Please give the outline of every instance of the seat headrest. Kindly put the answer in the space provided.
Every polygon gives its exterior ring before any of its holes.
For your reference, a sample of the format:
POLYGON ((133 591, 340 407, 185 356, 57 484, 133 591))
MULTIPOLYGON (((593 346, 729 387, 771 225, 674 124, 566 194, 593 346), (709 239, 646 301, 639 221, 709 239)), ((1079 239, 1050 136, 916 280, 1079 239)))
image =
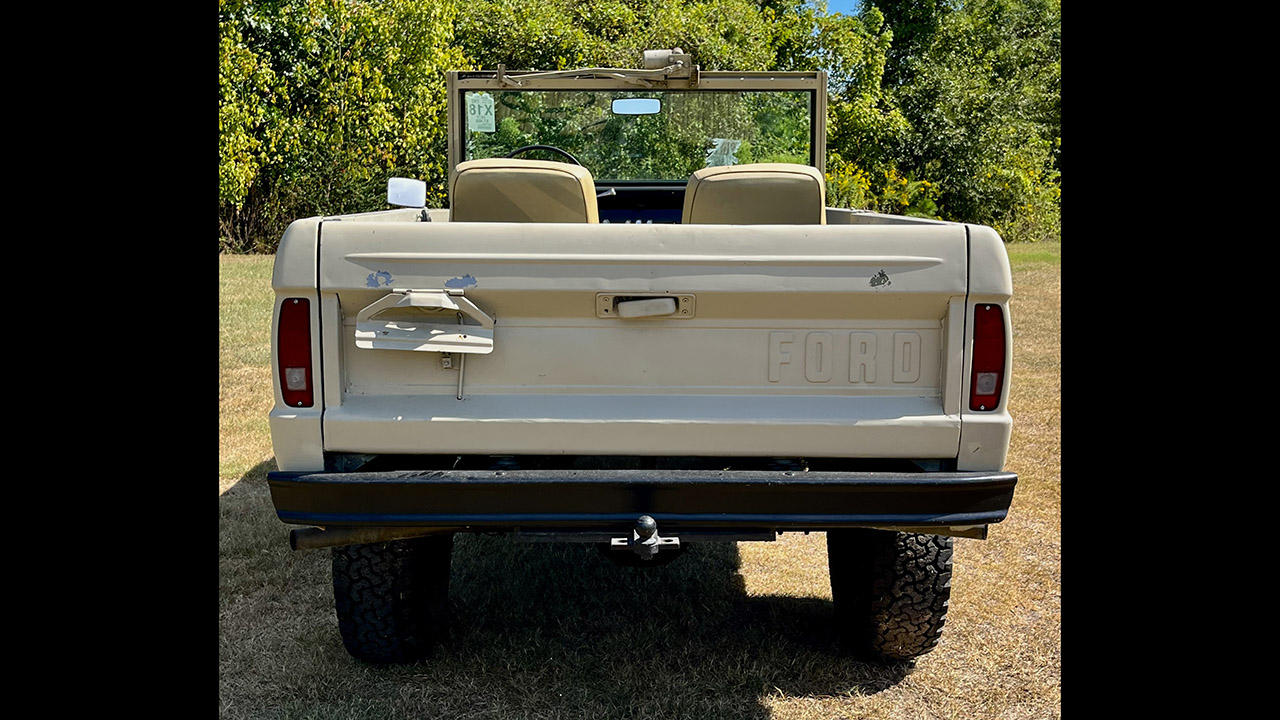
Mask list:
POLYGON ((598 223, 595 185, 590 172, 581 166, 558 162, 511 158, 487 158, 460 163, 450 181, 450 220, 456 222, 533 222, 598 223))
POLYGON ((825 187, 822 175, 817 169, 806 165, 783 163, 758 163, 704 168, 693 173, 686 187, 682 222, 698 224, 825 224, 825 187))

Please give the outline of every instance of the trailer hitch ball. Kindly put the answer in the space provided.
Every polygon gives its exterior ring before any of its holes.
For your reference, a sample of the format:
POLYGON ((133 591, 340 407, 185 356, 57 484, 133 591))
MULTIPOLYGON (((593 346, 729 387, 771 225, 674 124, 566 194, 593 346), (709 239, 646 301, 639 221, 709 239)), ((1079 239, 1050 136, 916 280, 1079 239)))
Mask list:
POLYGON ((653 536, 657 530, 657 524, 655 519, 648 515, 642 515, 637 519, 635 529, 638 539, 642 540, 647 540, 653 536))
POLYGON ((656 520, 648 515, 642 515, 637 520, 629 536, 612 538, 610 542, 610 548, 618 550, 631 550, 643 560, 652 560, 660 549, 673 550, 678 550, 680 546, 680 541, 678 537, 663 537, 658 534, 656 520))
POLYGON ((652 559, 658 552, 661 539, 657 534, 657 524, 655 519, 647 515, 642 515, 637 519, 631 544, 633 551, 643 559, 648 560, 652 559))

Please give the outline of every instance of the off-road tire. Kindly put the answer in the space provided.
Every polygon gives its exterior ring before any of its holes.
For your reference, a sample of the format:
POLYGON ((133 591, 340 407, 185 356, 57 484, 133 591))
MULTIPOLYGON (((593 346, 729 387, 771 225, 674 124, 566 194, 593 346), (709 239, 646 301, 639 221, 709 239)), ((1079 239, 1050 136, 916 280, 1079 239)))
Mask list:
POLYGON ((448 587, 453 535, 442 535, 389 542, 334 547, 332 551, 334 597, 341 637, 348 652, 355 658, 373 663, 406 663, 422 658, 448 628, 448 587))
POLYGON ((939 644, 948 608, 951 586, 953 543, 952 537, 862 529, 830 530, 827 535, 828 554, 836 623, 844 642, 855 654, 872 659, 894 661, 908 660, 931 652, 939 644))

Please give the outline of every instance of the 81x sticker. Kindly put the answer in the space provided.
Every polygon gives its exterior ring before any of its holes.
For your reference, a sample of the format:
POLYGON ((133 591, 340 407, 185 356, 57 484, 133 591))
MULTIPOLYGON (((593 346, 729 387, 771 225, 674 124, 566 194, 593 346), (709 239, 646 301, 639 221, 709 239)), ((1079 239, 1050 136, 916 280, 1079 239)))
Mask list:
POLYGON ((494 100, 492 96, 486 93, 466 93, 467 127, 470 131, 495 132, 494 100))

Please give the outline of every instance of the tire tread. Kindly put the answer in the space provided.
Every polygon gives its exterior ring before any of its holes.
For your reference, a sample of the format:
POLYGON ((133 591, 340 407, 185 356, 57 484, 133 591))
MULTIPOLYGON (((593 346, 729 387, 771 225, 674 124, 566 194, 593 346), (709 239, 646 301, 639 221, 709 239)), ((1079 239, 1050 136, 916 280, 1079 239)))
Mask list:
POLYGON ((858 653, 886 660, 907 660, 932 652, 940 642, 949 606, 953 552, 953 537, 859 529, 828 532, 828 552, 837 622, 847 643, 858 653))
POLYGON ((421 659, 445 630, 448 610, 448 580, 453 536, 441 536, 389 542, 335 547, 332 551, 334 602, 344 646, 353 657, 372 663, 403 663, 421 659))

